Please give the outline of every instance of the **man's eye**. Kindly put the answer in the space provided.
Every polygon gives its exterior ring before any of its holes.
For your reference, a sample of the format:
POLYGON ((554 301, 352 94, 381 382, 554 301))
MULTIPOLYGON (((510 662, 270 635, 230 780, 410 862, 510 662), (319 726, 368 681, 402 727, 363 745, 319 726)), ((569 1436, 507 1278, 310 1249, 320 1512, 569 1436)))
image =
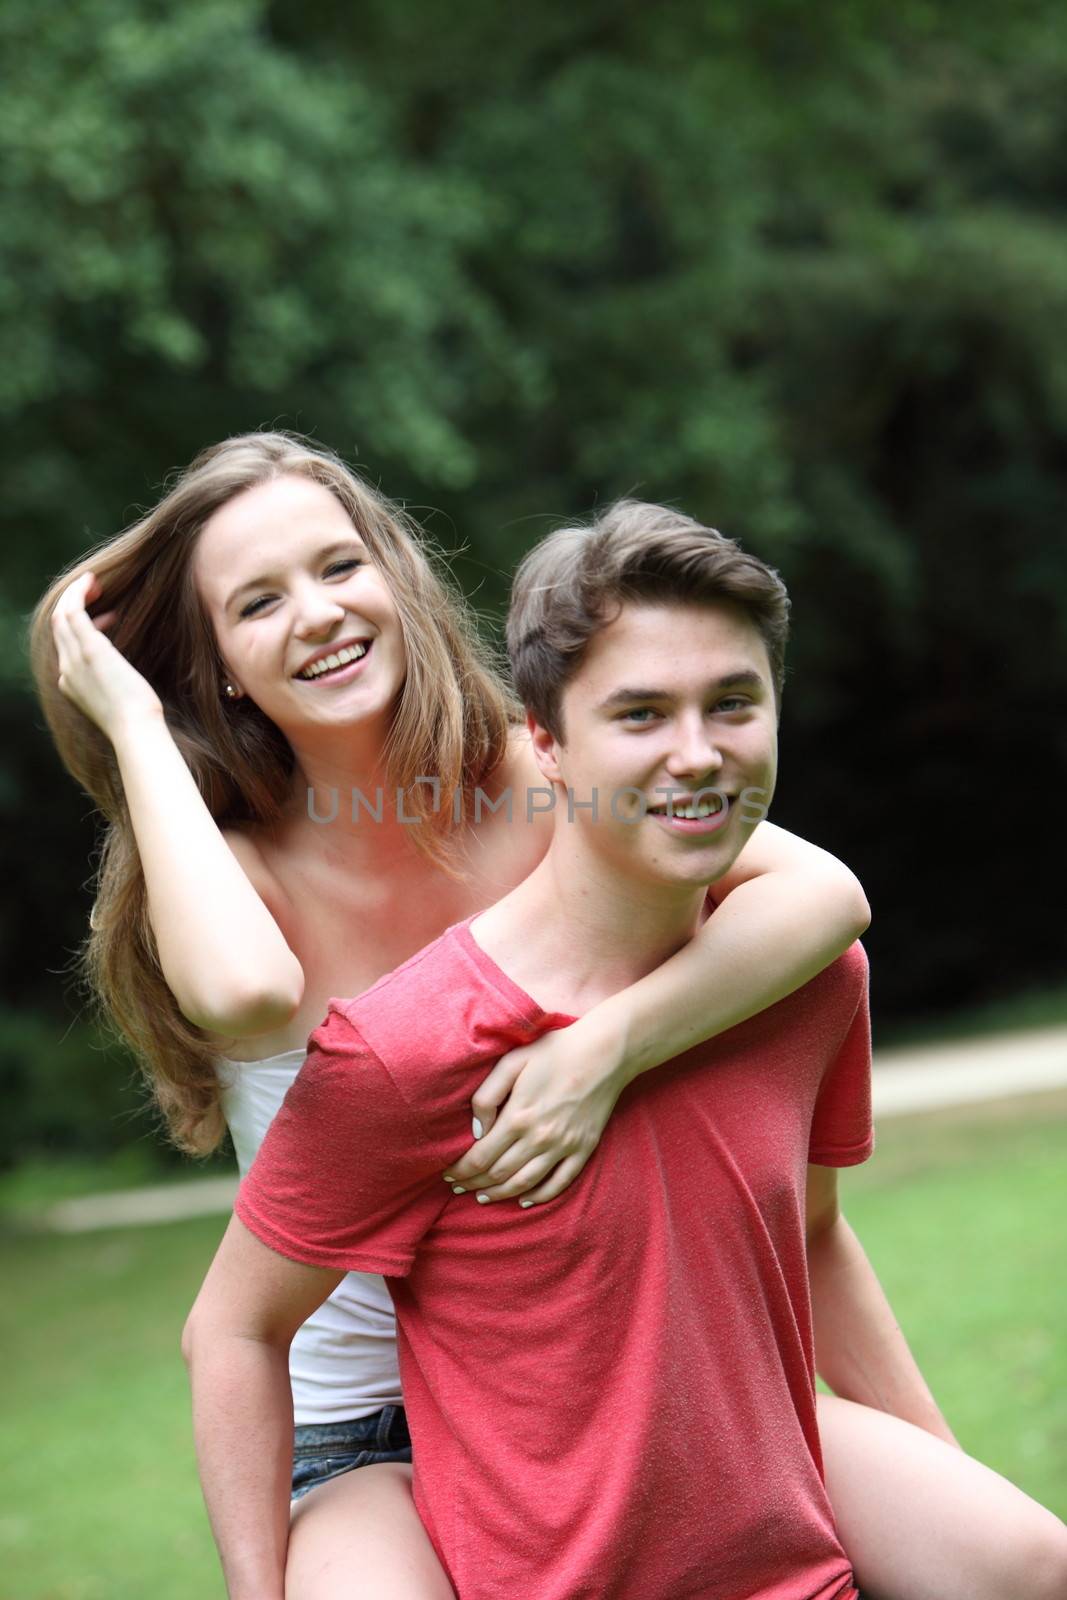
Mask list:
POLYGON ((733 696, 718 702, 716 709, 722 712, 729 713, 747 709, 751 703, 745 696, 733 696))
POLYGON ((633 723, 635 725, 645 725, 658 714, 653 708, 636 708, 625 712, 619 717, 620 721, 633 723))

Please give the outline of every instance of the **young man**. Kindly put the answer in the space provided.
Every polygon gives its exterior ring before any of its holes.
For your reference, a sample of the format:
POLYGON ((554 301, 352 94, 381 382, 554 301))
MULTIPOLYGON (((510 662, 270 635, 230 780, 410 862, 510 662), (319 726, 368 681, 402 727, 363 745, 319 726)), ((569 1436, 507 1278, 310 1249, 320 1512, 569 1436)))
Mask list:
POLYGON ((561 530, 531 554, 516 577, 508 644, 542 771, 557 797, 553 846, 532 877, 486 913, 449 932, 353 1003, 335 1002, 240 1194, 235 1217, 192 1315, 188 1335, 203 1483, 233 1597, 282 1600, 291 1432, 285 1357, 291 1333, 351 1268, 385 1274, 396 1305, 419 1510, 460 1600, 739 1600, 847 1600, 856 1594, 821 1478, 813 1360, 839 1390, 947 1434, 859 1246, 836 1208, 836 1168, 864 1160, 872 1148, 865 958, 858 946, 791 998, 626 1088, 594 1158, 566 1195, 539 1207, 475 1203, 439 1180, 468 1142, 470 1096, 494 1059, 636 980, 685 944, 708 913, 705 889, 731 866, 772 792, 788 601, 777 576, 716 533, 661 507, 621 504, 590 529, 561 530))

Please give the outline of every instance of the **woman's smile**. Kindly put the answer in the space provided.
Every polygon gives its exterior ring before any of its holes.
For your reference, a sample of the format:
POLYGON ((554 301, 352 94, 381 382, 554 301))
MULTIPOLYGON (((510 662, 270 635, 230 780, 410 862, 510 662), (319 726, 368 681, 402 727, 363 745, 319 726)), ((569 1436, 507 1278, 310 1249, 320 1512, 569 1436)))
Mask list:
POLYGON ((374 640, 364 639, 341 645, 336 645, 319 653, 294 675, 296 681, 317 685, 350 681, 357 674, 347 669, 360 667, 369 654, 374 640))

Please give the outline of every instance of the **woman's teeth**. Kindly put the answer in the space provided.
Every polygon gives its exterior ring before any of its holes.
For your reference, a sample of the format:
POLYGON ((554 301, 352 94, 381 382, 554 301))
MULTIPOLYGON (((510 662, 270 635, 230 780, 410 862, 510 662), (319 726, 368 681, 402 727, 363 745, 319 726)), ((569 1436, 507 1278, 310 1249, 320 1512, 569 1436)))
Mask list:
POLYGON ((308 680, 320 676, 324 673, 362 658, 367 652, 367 644, 357 644, 330 655, 315 662, 296 676, 308 680))

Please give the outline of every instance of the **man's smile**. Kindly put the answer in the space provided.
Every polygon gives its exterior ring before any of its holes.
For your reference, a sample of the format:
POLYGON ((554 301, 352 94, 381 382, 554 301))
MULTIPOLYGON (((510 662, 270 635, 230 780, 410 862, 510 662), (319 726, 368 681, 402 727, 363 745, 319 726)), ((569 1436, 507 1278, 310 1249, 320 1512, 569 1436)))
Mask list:
POLYGON ((718 790, 702 790, 693 795, 670 795, 667 800, 648 808, 647 815, 666 831, 679 836, 707 836, 721 830, 727 824, 731 808, 731 798, 718 790))

